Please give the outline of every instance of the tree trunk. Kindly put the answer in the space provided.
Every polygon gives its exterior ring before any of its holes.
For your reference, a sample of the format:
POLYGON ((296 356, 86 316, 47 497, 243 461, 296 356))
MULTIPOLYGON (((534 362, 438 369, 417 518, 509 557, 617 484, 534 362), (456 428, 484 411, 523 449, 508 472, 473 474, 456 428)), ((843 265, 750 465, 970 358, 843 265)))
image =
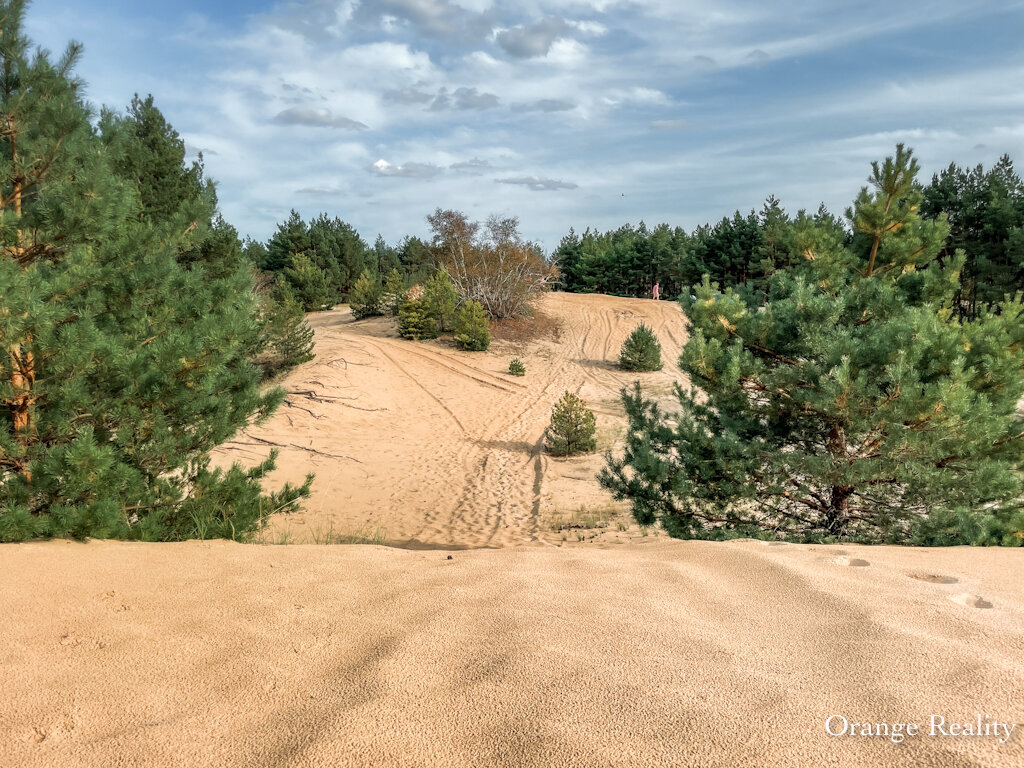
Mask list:
MULTIPOLYGON (((34 389, 36 374, 33 354, 23 346, 23 342, 16 342, 9 347, 8 352, 12 365, 11 382, 14 393, 12 398, 7 403, 12 415, 13 429, 19 442, 26 445, 30 439, 29 434, 32 424, 32 414, 31 407, 35 400, 34 389)), ((14 173, 12 194, 13 212, 19 221, 22 213, 22 180, 18 175, 17 136, 13 122, 8 121, 6 126, 10 138, 12 167, 14 173)), ((23 233, 19 225, 17 232, 17 244, 14 250, 15 258, 23 254, 23 233)), ((31 473, 24 467, 19 471, 27 480, 31 480, 31 473)), ((31 336, 23 340, 25 344, 31 344, 31 336)), ((2 204, 2 190, 0 190, 0 204, 2 204)))
MULTIPOLYGON (((836 485, 832 486, 826 517, 826 527, 829 532, 837 536, 842 535, 848 522, 850 498, 855 487, 849 485, 836 485)), ((842 426, 834 425, 830 428, 827 444, 829 452, 837 462, 847 462, 847 448, 845 430, 842 426)))
POLYGON ((34 358, 30 351, 24 351, 21 344, 17 343, 11 346, 10 353, 12 364, 12 383, 15 393, 10 402, 14 431, 18 433, 25 433, 31 426, 31 406, 34 399, 33 394, 33 387, 35 380, 34 358))

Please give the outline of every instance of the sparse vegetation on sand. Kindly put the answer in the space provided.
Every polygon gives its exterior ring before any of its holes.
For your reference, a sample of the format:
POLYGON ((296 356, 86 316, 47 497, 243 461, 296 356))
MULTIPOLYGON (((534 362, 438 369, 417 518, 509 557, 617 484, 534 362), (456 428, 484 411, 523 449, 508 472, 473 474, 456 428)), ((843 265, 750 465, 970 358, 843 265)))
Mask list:
POLYGON ((526 372, 525 364, 518 358, 513 358, 509 365, 509 374, 519 377, 525 376, 526 372))

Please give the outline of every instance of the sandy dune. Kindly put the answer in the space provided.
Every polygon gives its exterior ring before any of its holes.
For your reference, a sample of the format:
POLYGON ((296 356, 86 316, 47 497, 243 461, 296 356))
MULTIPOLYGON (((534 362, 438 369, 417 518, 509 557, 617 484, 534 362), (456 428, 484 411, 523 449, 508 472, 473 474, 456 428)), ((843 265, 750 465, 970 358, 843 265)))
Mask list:
POLYGON ((605 510, 605 526, 587 528, 587 534, 624 540, 637 535, 626 514, 613 520, 616 508, 593 480, 602 462, 600 456, 553 460, 542 452, 542 436, 555 401, 567 389, 580 394, 598 415, 599 449, 610 448, 626 424, 618 390, 639 377, 652 393, 669 394, 672 382, 682 378, 675 364, 686 335, 678 303, 590 295, 552 294, 545 296, 541 310, 561 323, 561 336, 519 344, 495 342, 487 353, 458 351, 450 341, 412 342, 398 338, 395 320, 382 318, 354 322, 346 309, 314 315, 317 359, 291 373, 281 384, 289 393, 287 404, 268 422, 225 446, 219 461, 255 462, 270 450, 269 442, 280 446, 279 470, 269 482, 300 481, 309 470, 317 473, 314 494, 300 514, 275 519, 266 537, 271 541, 310 542, 359 534, 401 546, 492 547, 576 539, 575 528, 557 529, 558 520, 570 525, 574 514, 605 510), (622 341, 642 321, 653 327, 663 343, 664 371, 640 375, 622 372, 615 366, 622 341), (527 365, 527 376, 519 378, 507 374, 509 361, 517 355, 527 365))
POLYGON ((543 310, 561 321, 561 336, 520 344, 499 342, 487 353, 462 353, 442 342, 413 344, 397 338, 388 319, 353 323, 347 310, 316 315, 318 358, 283 381, 290 401, 271 421, 222 449, 219 461, 256 460, 274 443, 286 446, 272 483, 317 471, 316 491, 303 513, 274 521, 260 546, 208 541, 163 545, 55 542, 0 546, 0 768, 457 766, 850 766, 1024 766, 1024 551, 961 548, 938 550, 671 541, 636 527, 594 482, 600 456, 555 461, 540 451, 552 402, 567 388, 580 393, 598 413, 600 446, 613 446, 624 428, 617 390, 632 379, 612 365, 622 340, 642 318, 654 327, 665 345, 666 371, 643 376, 648 392, 668 395, 684 331, 676 304, 553 294, 543 310), (919 724, 920 734, 897 743, 883 736, 829 736, 824 725, 832 715, 853 722, 919 724), (983 722, 1003 729, 983 737, 931 733, 933 715, 946 724, 983 722), (376 539, 404 546, 270 546, 281 541, 339 541, 348 536, 376 539), (504 374, 511 356, 523 358, 529 374, 521 380, 504 374))
POLYGON ((605 549, 532 547, 452 552, 403 550, 372 546, 247 546, 221 542, 162 545, 47 543, 0 547, 3 655, 0 659, 0 765, 9 768, 399 766, 850 766, 1024 766, 1024 724, 1010 738, 921 736, 896 744, 885 738, 829 737, 823 725, 831 714, 875 722, 975 721, 979 712, 995 722, 1024 723, 1024 586, 1021 552, 968 549, 932 550, 660 541, 605 549))

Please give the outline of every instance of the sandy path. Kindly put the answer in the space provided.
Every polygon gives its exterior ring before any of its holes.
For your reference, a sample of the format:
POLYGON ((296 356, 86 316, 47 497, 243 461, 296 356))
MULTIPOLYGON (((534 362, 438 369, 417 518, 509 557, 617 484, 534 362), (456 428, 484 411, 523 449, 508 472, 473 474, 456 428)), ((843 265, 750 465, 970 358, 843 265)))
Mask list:
POLYGON ((968 549, 935 550, 660 541, 609 548, 513 548, 447 553, 369 547, 263 546, 216 542, 157 545, 59 542, 0 546, 0 681, 0 766, 23 768, 307 766, 850 766, 1018 766, 1024 764, 1024 561, 1021 551, 968 549), (978 714, 1018 725, 1011 740, 923 735, 895 744, 885 738, 831 737, 824 733, 825 718, 927 724, 931 715, 972 723, 978 714))
MULTIPOLYGON (((551 294, 544 297, 542 309, 561 323, 561 337, 522 344, 496 342, 487 353, 460 352, 449 341, 411 342, 398 338, 394 320, 379 318, 354 323, 345 309, 310 316, 316 331, 317 359, 291 373, 282 384, 290 392, 287 404, 268 422, 225 446, 217 460, 254 462, 270 451, 266 441, 282 445, 279 468, 269 482, 299 481, 307 471, 317 472, 314 493, 304 512, 275 520, 266 536, 276 541, 320 541, 356 534, 403 546, 465 548, 560 542, 563 535, 551 522, 587 508, 613 508, 593 479, 602 462, 599 455, 554 461, 542 452, 542 436, 553 404, 566 389, 579 393, 599 416, 600 449, 610 448, 626 424, 617 393, 638 376, 619 371, 615 364, 622 341, 642 321, 653 327, 662 342, 665 371, 641 375, 646 388, 664 395, 680 374, 675 365, 685 336, 681 311, 676 303, 586 295, 551 294), (507 375, 508 362, 518 355, 529 371, 522 379, 507 375)), ((598 532, 624 541, 637 533, 624 514, 598 532)))

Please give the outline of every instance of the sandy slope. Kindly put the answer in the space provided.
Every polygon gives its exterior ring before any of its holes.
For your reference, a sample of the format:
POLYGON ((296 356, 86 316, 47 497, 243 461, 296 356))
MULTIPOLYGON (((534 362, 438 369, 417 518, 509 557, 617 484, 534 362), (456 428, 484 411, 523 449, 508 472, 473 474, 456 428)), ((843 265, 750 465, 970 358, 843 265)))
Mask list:
POLYGON ((0 766, 15 768, 246 766, 584 766, 1024 766, 1024 725, 1003 745, 995 738, 919 736, 897 745, 884 738, 828 737, 824 719, 837 713, 853 720, 927 723, 932 714, 970 723, 981 712, 994 721, 1024 723, 1024 593, 1021 551, 931 550, 659 541, 604 549, 525 547, 445 553, 366 546, 247 546, 221 542, 162 545, 48 543, 0 547, 1 654, 0 766))
POLYGON ((265 425, 250 430, 225 447, 218 459, 254 462, 271 450, 268 442, 281 445, 280 469, 269 482, 300 481, 309 470, 317 473, 314 494, 300 514, 276 519, 267 536, 273 541, 307 542, 360 533, 403 546, 461 547, 504 546, 535 542, 575 542, 579 530, 621 541, 637 534, 625 515, 598 528, 556 530, 559 520, 570 524, 575 513, 615 509, 593 480, 602 463, 600 455, 557 461, 542 453, 542 436, 555 401, 567 389, 580 394, 599 416, 599 449, 609 448, 626 424, 617 392, 639 376, 648 390, 665 396, 680 374, 675 364, 686 336, 679 304, 591 295, 553 294, 545 296, 541 309, 561 323, 561 336, 523 344, 496 342, 487 353, 459 352, 450 341, 411 342, 398 338, 394 319, 378 318, 355 322, 345 309, 314 315, 317 359, 290 374, 281 384, 289 393, 287 404, 265 425), (642 321, 653 327, 663 343, 664 371, 637 375, 619 371, 615 364, 622 341, 642 321), (517 355, 527 365, 527 376, 518 379, 507 373, 509 361, 517 355))
MULTIPOLYGON (((1024 766, 1024 551, 966 549, 934 550, 668 541, 632 526, 594 482, 600 456, 554 461, 539 450, 552 402, 567 388, 581 393, 598 413, 601 445, 613 446, 624 425, 616 391, 632 379, 612 366, 620 343, 641 318, 656 328, 671 364, 684 340, 678 306, 668 303, 557 294, 546 298, 545 311, 562 319, 562 337, 470 355, 440 343, 405 343, 384 319, 353 323, 346 310, 316 315, 318 359, 285 379, 290 403, 271 421, 224 448, 219 460, 256 460, 274 443, 286 445, 274 482, 318 472, 315 494, 304 513, 273 522, 266 540, 322 540, 357 533, 424 550, 366 546, 269 546, 208 542, 161 545, 56 542, 0 546, 0 768, 447 766, 992 766, 1024 766), (832 714, 854 721, 922 723, 935 714, 949 721, 1019 723, 1011 739, 921 735, 898 744, 883 738, 829 737, 823 726, 832 714), (525 360, 529 375, 517 380, 504 373, 513 354, 525 360)), ((672 366, 644 377, 647 390, 665 397, 676 374, 672 366)))

